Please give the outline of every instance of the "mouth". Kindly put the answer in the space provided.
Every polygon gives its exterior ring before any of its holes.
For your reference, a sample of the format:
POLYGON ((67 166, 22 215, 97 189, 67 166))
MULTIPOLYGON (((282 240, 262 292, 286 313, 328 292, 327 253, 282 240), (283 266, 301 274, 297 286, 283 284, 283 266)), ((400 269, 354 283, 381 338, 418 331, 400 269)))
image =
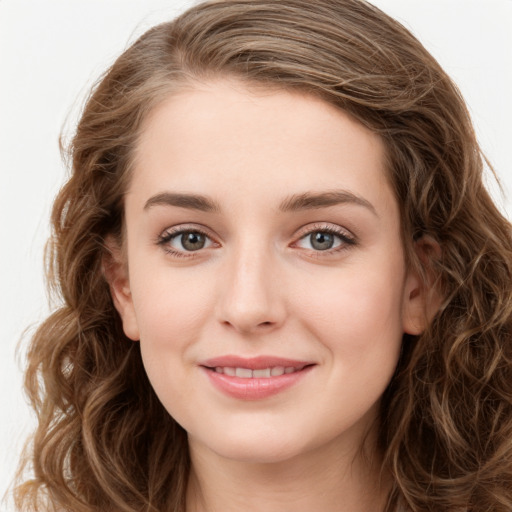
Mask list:
POLYGON ((265 378, 279 377, 285 374, 291 374, 302 370, 308 366, 311 366, 306 364, 298 367, 292 366, 275 366, 259 369, 254 369, 242 367, 235 367, 227 366, 223 367, 219 366, 215 367, 205 367, 209 370, 232 377, 236 377, 244 379, 265 378))
POLYGON ((224 356, 206 361, 199 365, 207 375, 215 388, 231 398, 246 400, 261 400, 280 393, 299 383, 310 371, 317 364, 309 361, 299 361, 267 356, 262 356, 255 358, 243 358, 236 356, 224 356))

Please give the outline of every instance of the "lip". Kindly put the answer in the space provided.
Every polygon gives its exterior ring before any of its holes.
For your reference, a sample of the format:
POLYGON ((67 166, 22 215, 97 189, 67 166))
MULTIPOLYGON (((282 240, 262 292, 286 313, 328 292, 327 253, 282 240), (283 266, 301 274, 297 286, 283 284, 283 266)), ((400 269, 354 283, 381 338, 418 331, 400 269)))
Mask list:
POLYGON ((231 355, 227 355, 206 360, 200 363, 201 370, 206 374, 213 386, 227 396, 241 400, 261 400, 278 394, 297 384, 311 371, 315 364, 310 361, 302 361, 271 356, 262 356, 247 358, 231 355), (244 378, 215 372, 217 367, 245 368, 251 370, 260 370, 275 367, 294 368, 293 373, 285 373, 280 376, 244 378))

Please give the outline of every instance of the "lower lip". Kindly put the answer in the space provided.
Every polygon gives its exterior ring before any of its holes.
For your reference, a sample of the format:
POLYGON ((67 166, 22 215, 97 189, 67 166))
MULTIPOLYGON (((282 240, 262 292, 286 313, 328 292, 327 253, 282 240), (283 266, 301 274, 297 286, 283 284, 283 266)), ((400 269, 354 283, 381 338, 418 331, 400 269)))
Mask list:
POLYGON ((267 378, 242 378, 219 373, 212 369, 201 367, 205 372, 214 386, 219 390, 230 397, 242 400, 261 400, 275 395, 288 389, 298 383, 306 374, 310 372, 313 366, 309 366, 289 374, 267 378))

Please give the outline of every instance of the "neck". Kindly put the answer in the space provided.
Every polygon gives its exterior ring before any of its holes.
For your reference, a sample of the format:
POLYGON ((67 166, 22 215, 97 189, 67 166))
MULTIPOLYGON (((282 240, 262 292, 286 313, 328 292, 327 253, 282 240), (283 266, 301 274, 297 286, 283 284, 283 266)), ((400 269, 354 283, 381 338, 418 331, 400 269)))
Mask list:
POLYGON ((339 452, 338 447, 329 445, 286 461, 269 463, 240 462, 224 458, 191 442, 191 456, 192 468, 187 493, 187 512, 237 512, 241 510, 248 512, 281 512, 288 509, 297 512, 310 512, 315 509, 324 512, 378 512, 384 510, 389 487, 389 476, 382 473, 381 459, 373 451, 372 461, 358 451, 339 452))

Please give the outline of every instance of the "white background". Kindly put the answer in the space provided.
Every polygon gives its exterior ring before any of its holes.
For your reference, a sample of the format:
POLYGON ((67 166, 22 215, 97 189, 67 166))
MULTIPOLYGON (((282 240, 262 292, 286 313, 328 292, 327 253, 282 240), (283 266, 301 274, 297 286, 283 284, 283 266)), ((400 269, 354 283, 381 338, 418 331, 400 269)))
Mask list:
MULTIPOLYGON (((72 133, 83 97, 99 75, 128 44, 152 25, 169 19, 195 1, 183 0, 0 0, 0 334, 0 497, 6 490, 11 480, 19 452, 33 421, 21 391, 21 363, 15 359, 16 346, 24 330, 44 318, 48 311, 43 276, 42 256, 44 243, 49 234, 48 221, 52 200, 65 176, 57 143, 59 132, 72 133)), ((456 81, 469 105, 481 144, 502 179, 505 197, 493 186, 495 199, 505 211, 512 212, 512 129, 512 0, 373 0, 375 4, 402 22, 413 31, 456 81)), ((5 503, 0 510, 5 512, 13 510, 5 503)))

